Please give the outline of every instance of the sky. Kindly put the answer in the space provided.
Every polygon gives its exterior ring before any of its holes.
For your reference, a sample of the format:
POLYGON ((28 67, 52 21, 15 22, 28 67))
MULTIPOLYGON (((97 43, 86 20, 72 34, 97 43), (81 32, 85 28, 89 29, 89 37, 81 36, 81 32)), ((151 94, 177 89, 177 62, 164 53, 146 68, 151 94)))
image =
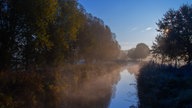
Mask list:
POLYGON ((78 0, 80 4, 84 7, 87 12, 103 20, 105 24, 109 26, 110 27, 112 32, 116 34, 116 38, 120 45, 122 50, 126 50, 135 47, 138 43, 142 43, 141 42, 146 44, 150 47, 155 40, 155 36, 156 37, 158 33, 156 30, 157 28, 156 23, 161 19, 162 19, 164 14, 170 9, 177 9, 184 4, 192 4, 192 0, 78 0))

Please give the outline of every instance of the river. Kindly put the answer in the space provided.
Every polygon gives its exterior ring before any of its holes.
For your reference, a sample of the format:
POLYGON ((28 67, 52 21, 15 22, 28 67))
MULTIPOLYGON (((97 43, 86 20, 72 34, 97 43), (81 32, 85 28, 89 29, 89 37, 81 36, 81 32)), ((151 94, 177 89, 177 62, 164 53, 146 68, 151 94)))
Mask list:
POLYGON ((134 74, 127 71, 129 70, 126 69, 120 72, 120 79, 117 84, 118 85, 112 86, 115 88, 113 88, 115 93, 113 93, 109 107, 110 108, 124 108, 135 107, 137 108, 138 106, 138 101, 137 90, 137 86, 136 79, 134 74))
POLYGON ((87 74, 83 74, 83 75, 79 74, 77 75, 64 78, 65 80, 70 82, 64 84, 68 85, 62 96, 63 100, 64 100, 63 107, 64 108, 115 108, 137 108, 139 102, 137 94, 137 83, 135 75, 131 68, 129 69, 130 66, 126 67, 123 67, 123 68, 108 72, 105 72, 105 74, 92 76, 91 72, 87 72, 87 74), (73 80, 71 82, 71 79, 75 79, 73 80))

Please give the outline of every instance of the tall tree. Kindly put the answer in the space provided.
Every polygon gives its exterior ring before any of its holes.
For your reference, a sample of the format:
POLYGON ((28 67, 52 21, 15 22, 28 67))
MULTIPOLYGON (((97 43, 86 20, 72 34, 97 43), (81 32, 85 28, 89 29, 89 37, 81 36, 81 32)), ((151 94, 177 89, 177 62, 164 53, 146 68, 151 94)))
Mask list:
MULTIPOLYGON (((53 22, 54 20, 56 11, 57 3, 55 0, 23 0, 16 0, 18 1, 10 0, 3 0, 0 2, 1 4, 1 20, 0 31, 2 32, 1 39, 2 39, 0 48, 1 50, 1 56, 3 60, 1 66, 4 67, 2 64, 7 64, 5 59, 6 59, 11 62, 12 65, 17 64, 19 64, 19 68, 20 67, 24 66, 27 70, 30 66, 39 62, 38 57, 39 59, 39 55, 41 55, 44 50, 46 50, 51 47, 52 44, 49 40, 49 35, 47 31, 48 24, 53 22), (6 58, 5 54, 7 54, 9 59, 6 58)), ((14 68, 16 68, 15 65, 14 68)))
POLYGON ((51 37, 50 37, 53 44, 53 46, 51 50, 47 52, 47 63, 51 65, 58 65, 73 59, 75 55, 76 51, 75 47, 75 43, 77 40, 77 34, 84 21, 84 10, 82 6, 80 6, 76 0, 58 0, 58 5, 56 19, 55 23, 49 25, 49 31, 51 35, 51 37))
POLYGON ((0 70, 9 69, 11 63, 10 62, 12 57, 11 52, 13 48, 14 40, 14 39, 13 35, 10 34, 13 34, 13 30, 11 30, 11 28, 9 24, 10 24, 10 13, 8 9, 8 1, 4 0, 0 0, 0 35, 1 33, 0 38, 0 70))
POLYGON ((102 20, 98 18, 86 13, 82 6, 75 0, 22 0, 0 0, 0 34, 1 32, 0 41, 0 70, 4 68, 16 69, 29 70, 40 68, 44 66, 49 65, 55 66, 61 64, 65 62, 69 62, 73 61, 77 58, 82 58, 86 59, 99 60, 110 59, 115 58, 118 54, 120 50, 118 43, 115 38, 115 35, 111 31, 109 27, 104 24, 102 20), (78 53, 81 56, 77 57, 78 53))
POLYGON ((169 10, 159 22, 157 23, 158 27, 158 32, 160 33, 156 39, 156 41, 153 46, 153 53, 163 55, 162 57, 170 58, 169 59, 169 61, 173 60, 176 61, 180 60, 184 60, 188 63, 190 63, 192 60, 192 18, 192 5, 183 5, 177 10, 169 10))
POLYGON ((96 61, 113 59, 117 58, 118 55, 120 51, 120 48, 118 43, 115 38, 115 34, 111 32, 110 28, 104 24, 102 20, 89 14, 85 14, 85 16, 86 20, 84 24, 81 28, 79 33, 77 37, 77 47, 80 58, 80 59, 84 59, 87 61, 96 61))

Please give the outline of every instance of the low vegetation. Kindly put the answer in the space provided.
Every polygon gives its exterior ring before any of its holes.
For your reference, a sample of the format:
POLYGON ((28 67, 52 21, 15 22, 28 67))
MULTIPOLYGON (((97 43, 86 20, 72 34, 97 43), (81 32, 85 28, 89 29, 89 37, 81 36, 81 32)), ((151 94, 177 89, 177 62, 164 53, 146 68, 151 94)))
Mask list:
POLYGON ((152 62, 147 64, 146 64, 140 69, 140 73, 138 76, 138 92, 140 101, 139 106, 141 108, 191 108, 192 106, 192 79, 192 75, 191 70, 192 72, 192 66, 190 65, 183 66, 179 68, 169 65, 165 65, 157 64, 152 62))

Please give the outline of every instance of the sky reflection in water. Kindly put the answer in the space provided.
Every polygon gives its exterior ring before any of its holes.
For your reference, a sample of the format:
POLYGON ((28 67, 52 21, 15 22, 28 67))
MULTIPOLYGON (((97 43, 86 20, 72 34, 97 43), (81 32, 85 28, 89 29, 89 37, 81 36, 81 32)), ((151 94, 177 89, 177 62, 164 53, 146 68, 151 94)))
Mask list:
POLYGON ((111 102, 109 106, 109 108, 128 108, 133 105, 137 107, 138 101, 137 92, 137 88, 135 75, 130 73, 126 70, 123 70, 120 74, 120 80, 117 84, 114 93, 115 91, 113 98, 112 96, 111 102))

